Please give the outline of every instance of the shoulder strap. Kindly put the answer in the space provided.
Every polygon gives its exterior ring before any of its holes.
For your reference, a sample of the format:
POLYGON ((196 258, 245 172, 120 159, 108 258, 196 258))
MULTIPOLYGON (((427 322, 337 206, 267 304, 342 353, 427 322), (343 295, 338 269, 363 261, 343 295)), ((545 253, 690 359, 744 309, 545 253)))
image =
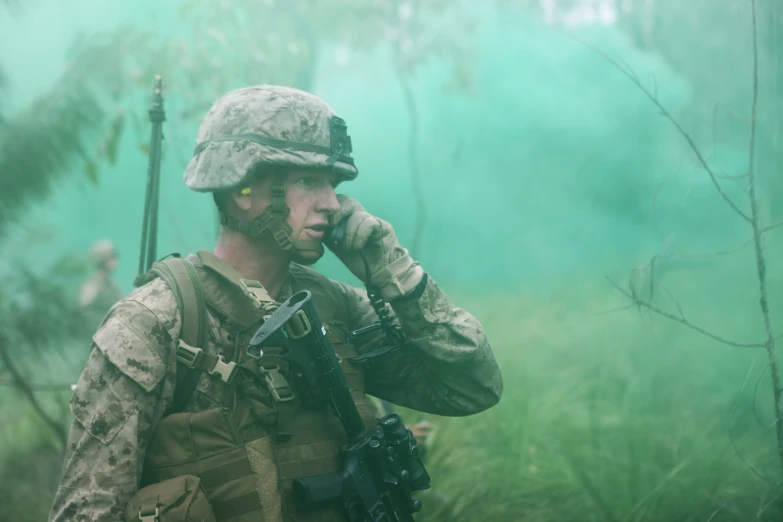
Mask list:
POLYGON ((152 268, 150 272, 162 278, 172 291, 176 298, 182 321, 179 346, 177 348, 177 376, 172 406, 167 413, 177 413, 182 411, 192 395, 200 379, 201 371, 184 363, 180 354, 182 342, 188 347, 200 351, 204 347, 206 336, 206 308, 203 289, 201 281, 192 262, 178 255, 156 263, 152 268))

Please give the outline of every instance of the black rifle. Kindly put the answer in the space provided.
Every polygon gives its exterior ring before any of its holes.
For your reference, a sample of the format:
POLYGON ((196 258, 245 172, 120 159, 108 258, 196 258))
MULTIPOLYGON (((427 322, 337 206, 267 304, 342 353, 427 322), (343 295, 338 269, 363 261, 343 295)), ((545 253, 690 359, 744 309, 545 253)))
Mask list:
POLYGON ((343 466, 339 472, 302 478, 293 480, 293 496, 298 505, 306 509, 331 500, 341 501, 351 522, 371 522, 414 521, 412 514, 421 510, 421 501, 412 499, 412 492, 430 488, 430 478, 421 460, 414 436, 403 424, 397 414, 388 414, 378 421, 380 429, 372 432, 364 425, 348 388, 348 384, 331 343, 321 322, 309 291, 302 291, 289 298, 258 330, 249 343, 258 358, 267 343, 284 348, 283 356, 317 391, 327 401, 341 422, 346 433, 347 441, 343 448, 343 466))

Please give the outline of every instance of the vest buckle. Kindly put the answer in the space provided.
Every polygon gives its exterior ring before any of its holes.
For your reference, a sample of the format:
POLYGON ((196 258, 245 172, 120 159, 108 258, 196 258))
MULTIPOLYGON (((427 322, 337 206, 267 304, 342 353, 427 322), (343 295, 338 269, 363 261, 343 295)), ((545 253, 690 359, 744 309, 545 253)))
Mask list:
POLYGON ((269 367, 262 367, 266 384, 275 401, 280 402, 285 402, 293 400, 295 397, 292 388, 280 371, 279 366, 271 366, 269 367))
POLYGON ((223 382, 229 384, 233 379, 237 367, 235 362, 232 361, 227 363, 225 361, 221 355, 219 355, 213 369, 209 373, 212 375, 218 375, 223 382))
POLYGON ((159 518, 160 511, 158 506, 155 506, 154 512, 151 513, 149 509, 145 510, 143 507, 139 512, 139 520, 142 522, 158 522, 159 518))
POLYGON ((235 362, 226 362, 221 355, 216 356, 205 352, 200 348, 195 348, 180 340, 177 348, 176 355, 177 359, 190 369, 202 371, 212 375, 217 375, 225 383, 230 384, 236 374, 237 366, 235 362))

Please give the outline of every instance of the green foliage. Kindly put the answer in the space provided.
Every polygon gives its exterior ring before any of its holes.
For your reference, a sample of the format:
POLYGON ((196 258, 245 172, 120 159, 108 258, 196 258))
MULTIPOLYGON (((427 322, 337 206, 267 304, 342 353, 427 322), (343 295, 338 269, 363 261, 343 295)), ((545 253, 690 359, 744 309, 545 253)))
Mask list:
MULTIPOLYGON (((435 419, 436 431, 428 463, 434 486, 421 497, 425 504, 422 522, 493 520, 502 521, 708 521, 755 520, 778 520, 780 515, 773 503, 783 491, 756 477, 732 448, 735 444, 745 459, 774 482, 779 475, 774 458, 774 439, 771 430, 759 430, 739 420, 749 398, 739 392, 751 359, 748 355, 728 353, 714 343, 683 333, 680 327, 656 318, 643 318, 633 310, 596 317, 595 312, 618 307, 613 296, 569 285, 569 290, 544 299, 497 299, 471 303, 469 309, 482 318, 503 366, 505 393, 498 407, 470 418, 435 419), (731 382, 720 381, 733 373, 731 382), (737 372, 727 370, 734 363, 737 372)), ((406 420, 419 418, 416 412, 407 412, 406 420)))
MULTIPOLYGON (((48 427, 36 414, 19 393, 3 391, 0 395, 0 419, 4 420, 0 431, 0 438, 3 442, 0 448, 0 497, 4 502, 4 508, 0 513, 0 522, 39 522, 47 520, 52 499, 62 473, 63 453, 48 427)), ((39 392, 42 405, 66 427, 70 421, 70 413, 68 409, 68 399, 71 392, 66 385, 61 391, 39 392)))
POLYGON ((72 255, 57 259, 48 271, 38 272, 29 269, 30 263, 20 253, 7 258, 14 268, 0 275, 0 370, 0 496, 4 500, 4 508, 0 514, 0 521, 37 521, 46 519, 61 472, 65 435, 70 424, 68 401, 71 394, 70 385, 75 382, 86 358, 88 341, 94 327, 76 306, 75 284, 85 273, 85 265, 72 255), (24 383, 22 388, 18 384, 19 377, 24 383), (3 363, 7 357, 12 366, 3 363))
MULTIPOLYGON (((66 72, 54 88, 34 102, 31 107, 15 114, 10 118, 5 115, 4 107, 0 104, 0 186, 4 187, 0 193, 0 236, 4 233, 7 226, 31 203, 47 196, 54 181, 72 167, 75 158, 87 159, 90 135, 103 120, 103 110, 89 84, 80 77, 66 72)), ((6 90, 9 82, 5 72, 0 67, 0 93, 6 90)), ((19 7, 17 0, 2 0, 2 6, 11 9, 19 7)), ((97 172, 90 171, 88 159, 87 175, 97 182, 97 172)))
POLYGON ((87 334, 82 324, 83 318, 75 303, 73 292, 78 275, 83 275, 79 265, 71 258, 60 259, 44 274, 35 273, 24 265, 14 271, 12 277, 4 279, 0 293, 0 330, 3 336, 16 345, 18 351, 41 353, 42 349, 87 334))
POLYGON ((79 83, 79 79, 65 77, 53 91, 42 97, 26 110, 13 116, 0 129, 0 184, 4 188, 0 193, 0 232, 31 203, 47 196, 55 180, 68 172, 78 158, 88 159, 92 132, 103 122, 103 110, 92 91, 79 83))

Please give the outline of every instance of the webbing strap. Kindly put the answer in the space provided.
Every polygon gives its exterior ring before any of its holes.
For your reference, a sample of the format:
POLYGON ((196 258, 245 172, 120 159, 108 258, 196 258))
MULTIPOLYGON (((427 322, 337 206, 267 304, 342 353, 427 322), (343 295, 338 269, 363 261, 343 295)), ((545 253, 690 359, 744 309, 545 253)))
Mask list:
POLYGON ((273 176, 273 181, 271 185, 271 204, 258 216, 251 221, 242 221, 229 215, 223 211, 219 211, 220 224, 230 229, 255 237, 261 237, 264 233, 269 232, 284 251, 294 250, 323 252, 323 244, 318 240, 295 240, 291 238, 292 229, 287 220, 290 210, 287 205, 285 196, 286 190, 285 174, 277 170, 273 176))
MULTIPOLYGON (((175 295, 182 319, 182 327, 180 339, 190 346, 200 348, 204 346, 206 335, 206 309, 203 288, 199 277, 192 263, 188 260, 178 256, 156 263, 151 271, 163 279, 175 295)), ((178 413, 183 411, 197 385, 200 378, 201 372, 190 369, 178 359, 177 366, 177 381, 172 406, 167 413, 178 413)))
POLYGON ((179 344, 176 350, 176 355, 178 362, 183 364, 189 369, 196 370, 219 376, 224 383, 231 383, 236 373, 238 367, 235 362, 226 362, 221 355, 216 356, 208 353, 200 348, 196 348, 189 345, 180 339, 179 344))
POLYGON ((301 460, 279 463, 279 471, 280 475, 283 480, 288 480, 300 477, 305 477, 324 474, 339 469, 342 458, 339 454, 301 460))
POLYGON ((350 154, 352 150, 350 138, 346 134, 341 140, 333 139, 330 147, 323 146, 310 143, 306 143, 277 139, 252 133, 245 133, 245 134, 217 136, 200 143, 194 149, 194 156, 200 153, 213 143, 244 141, 275 148, 283 150, 293 150, 323 154, 332 157, 334 161, 340 161, 354 166, 354 161, 350 154))
POLYGON ((214 468, 208 470, 200 474, 199 477, 203 486, 208 489, 212 489, 218 486, 239 478, 253 474, 253 469, 246 455, 244 458, 226 463, 214 468))
POLYGON ((217 520, 221 521, 233 517, 255 510, 261 510, 261 503, 257 492, 254 491, 235 498, 213 503, 212 508, 214 514, 217 520))

